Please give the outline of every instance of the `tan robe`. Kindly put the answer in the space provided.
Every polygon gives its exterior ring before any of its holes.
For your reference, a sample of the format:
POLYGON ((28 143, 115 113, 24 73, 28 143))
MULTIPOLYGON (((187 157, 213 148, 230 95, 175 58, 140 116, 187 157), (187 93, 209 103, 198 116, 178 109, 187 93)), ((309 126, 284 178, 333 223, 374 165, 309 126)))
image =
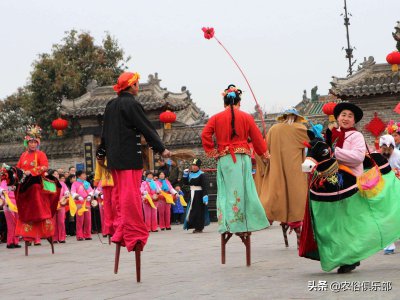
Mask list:
POLYGON ((291 125, 284 123, 280 123, 272 126, 267 135, 268 148, 271 155, 270 163, 265 166, 259 156, 257 159, 257 168, 255 178, 258 193, 269 220, 284 222, 294 222, 303 220, 308 190, 306 174, 302 172, 301 167, 305 157, 305 148, 304 141, 309 141, 306 127, 298 122, 291 125))

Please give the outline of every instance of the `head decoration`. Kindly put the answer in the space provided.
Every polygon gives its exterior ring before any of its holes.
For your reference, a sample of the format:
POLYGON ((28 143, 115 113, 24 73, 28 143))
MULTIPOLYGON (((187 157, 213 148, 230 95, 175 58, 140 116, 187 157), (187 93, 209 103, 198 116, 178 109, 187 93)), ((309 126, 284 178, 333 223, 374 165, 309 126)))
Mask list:
POLYGON ((301 115, 300 114, 295 108, 292 108, 285 110, 282 114, 277 117, 277 121, 283 122, 289 115, 293 115, 297 116, 297 121, 302 122, 306 122, 306 119, 301 115))
POLYGON ((235 86, 236 85, 230 84, 227 89, 226 88, 222 94, 223 97, 228 96, 229 99, 231 97, 236 98, 236 94, 241 95, 242 93, 242 91, 235 86))
POLYGON ((134 85, 139 82, 140 76, 138 73, 127 72, 123 72, 119 77, 117 81, 117 84, 114 85, 113 88, 118 94, 118 95, 129 87, 134 85))
POLYGON ((234 110, 233 106, 238 104, 241 100, 241 96, 242 92, 240 89, 236 88, 236 86, 232 84, 230 84, 224 91, 222 94, 224 101, 225 106, 226 106, 230 107, 232 119, 231 120, 231 127, 232 131, 231 138, 232 139, 237 135, 235 127, 235 117, 234 110))
POLYGON ((388 147, 390 147, 392 145, 394 149, 396 147, 394 137, 392 135, 388 134, 385 135, 381 136, 379 142, 379 146, 382 147, 384 145, 388 147))
POLYGON ((195 165, 199 167, 200 169, 202 162, 200 159, 195 158, 192 162, 191 165, 195 165))
POLYGON ((387 126, 385 130, 386 133, 388 134, 399 133, 400 135, 400 121, 399 123, 395 123, 394 120, 390 120, 390 121, 387 126))
POLYGON ((357 123, 361 120, 363 116, 363 112, 361 109, 361 108, 354 104, 347 102, 341 102, 336 105, 334 109, 334 115, 335 119, 338 119, 338 117, 343 110, 348 110, 354 113, 355 123, 357 123))
POLYGON ((38 125, 32 125, 27 127, 26 134, 24 138, 24 146, 27 147, 29 141, 37 141, 38 144, 40 144, 40 142, 42 130, 38 125))

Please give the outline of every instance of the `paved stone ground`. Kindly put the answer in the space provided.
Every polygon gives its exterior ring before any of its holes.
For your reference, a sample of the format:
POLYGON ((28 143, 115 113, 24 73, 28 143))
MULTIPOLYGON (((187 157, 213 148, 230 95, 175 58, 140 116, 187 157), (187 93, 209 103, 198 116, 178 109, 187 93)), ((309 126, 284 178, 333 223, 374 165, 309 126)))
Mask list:
POLYGON ((176 299, 356 299, 400 299, 400 254, 386 256, 380 253, 362 262, 361 266, 354 273, 339 275, 335 272, 326 273, 322 271, 318 262, 297 257, 295 234, 289 236, 290 247, 285 249, 280 226, 275 225, 266 230, 252 234, 252 267, 245 267, 245 248, 237 237, 232 237, 227 246, 227 265, 220 265, 220 237, 215 223, 207 227, 204 234, 193 234, 173 225, 172 231, 153 233, 142 255, 142 283, 136 283, 135 272, 134 253, 128 253, 122 248, 119 274, 113 274, 114 245, 101 244, 96 234, 91 241, 78 242, 70 236, 65 244, 55 244, 56 255, 50 255, 50 246, 44 241, 41 247, 30 247, 30 255, 25 258, 23 249, 7 250, 4 243, 0 245, 0 299, 176 299), (391 292, 375 291, 353 292, 348 290, 337 293, 331 292, 329 286, 336 281, 346 285, 346 281, 352 283, 356 282, 389 281, 393 284, 391 292), (310 281, 318 285, 318 281, 327 281, 328 291, 309 291, 310 281))

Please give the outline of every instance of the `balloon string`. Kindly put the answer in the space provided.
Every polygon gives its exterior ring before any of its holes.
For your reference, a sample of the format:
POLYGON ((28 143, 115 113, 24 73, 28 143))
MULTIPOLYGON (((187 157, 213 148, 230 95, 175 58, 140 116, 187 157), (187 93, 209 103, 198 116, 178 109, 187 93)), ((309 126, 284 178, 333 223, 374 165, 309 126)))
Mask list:
POLYGON ((254 100, 255 100, 258 112, 260 116, 262 122, 263 132, 263 136, 266 137, 266 126, 262 111, 254 93, 248 80, 246 76, 241 68, 234 58, 226 48, 215 35, 214 37, 216 40, 222 47, 232 60, 235 64, 243 76, 250 90, 254 100))

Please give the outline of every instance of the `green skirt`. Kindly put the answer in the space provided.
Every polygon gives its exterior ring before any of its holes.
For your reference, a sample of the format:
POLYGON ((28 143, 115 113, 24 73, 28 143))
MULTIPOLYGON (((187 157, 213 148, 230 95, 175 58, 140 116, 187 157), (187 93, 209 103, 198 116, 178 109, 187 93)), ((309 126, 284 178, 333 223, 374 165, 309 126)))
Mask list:
POLYGON ((371 256, 398 239, 400 236, 400 180, 396 178, 394 171, 383 176, 385 183, 383 191, 375 197, 368 199, 361 197, 359 193, 340 201, 330 202, 310 201, 312 210, 312 215, 314 234, 317 243, 320 258, 321 266, 324 271, 330 271, 339 266, 352 264, 367 258, 371 256))
POLYGON ((259 199, 256 189, 251 170, 251 160, 249 156, 244 154, 236 154, 236 163, 233 162, 231 155, 225 155, 218 160, 217 175, 217 212, 219 229, 217 230, 221 233, 228 232, 233 233, 257 231, 268 227, 269 223, 266 216, 265 211, 259 199))

